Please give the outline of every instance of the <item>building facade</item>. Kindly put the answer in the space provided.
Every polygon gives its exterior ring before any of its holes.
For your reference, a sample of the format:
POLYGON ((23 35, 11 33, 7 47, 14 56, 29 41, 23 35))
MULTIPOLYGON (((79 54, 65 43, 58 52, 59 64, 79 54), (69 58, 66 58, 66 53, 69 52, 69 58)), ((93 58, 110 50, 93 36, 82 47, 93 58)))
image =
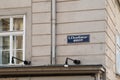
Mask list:
POLYGON ((68 80, 120 80, 120 1, 118 0, 60 0, 1 0, 0 5, 0 80, 54 80, 59 79, 68 80))

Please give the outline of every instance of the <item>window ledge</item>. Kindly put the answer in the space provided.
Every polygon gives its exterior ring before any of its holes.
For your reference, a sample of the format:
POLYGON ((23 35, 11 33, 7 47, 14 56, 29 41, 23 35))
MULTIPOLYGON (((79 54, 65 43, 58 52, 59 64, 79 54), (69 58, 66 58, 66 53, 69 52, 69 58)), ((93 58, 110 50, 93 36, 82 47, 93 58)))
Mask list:
POLYGON ((72 75, 81 74, 85 74, 87 75, 90 74, 88 75, 92 74, 90 75, 96 74, 100 72, 103 73, 105 72, 105 68, 101 65, 69 65, 69 67, 65 67, 62 65, 57 65, 53 66, 49 65, 50 66, 12 66, 4 67, 0 67, 0 77, 17 77, 32 76, 46 76, 61 75, 72 75))

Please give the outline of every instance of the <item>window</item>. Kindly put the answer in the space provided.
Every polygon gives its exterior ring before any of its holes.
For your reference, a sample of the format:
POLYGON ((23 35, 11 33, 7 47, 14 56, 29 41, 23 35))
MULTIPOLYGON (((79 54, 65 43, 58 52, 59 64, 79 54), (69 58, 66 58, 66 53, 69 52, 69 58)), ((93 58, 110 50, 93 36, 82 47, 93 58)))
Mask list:
MULTIPOLYGON (((9 16, 1 17, 0 20, 0 64, 12 64, 12 56, 13 56, 22 60, 25 60, 25 16, 23 15, 20 15, 16 16, 9 16)), ((18 60, 15 59, 14 62, 15 60, 14 64, 21 64, 22 62, 18 60)))
POLYGON ((116 70, 117 74, 120 74, 120 36, 118 34, 116 37, 116 70))

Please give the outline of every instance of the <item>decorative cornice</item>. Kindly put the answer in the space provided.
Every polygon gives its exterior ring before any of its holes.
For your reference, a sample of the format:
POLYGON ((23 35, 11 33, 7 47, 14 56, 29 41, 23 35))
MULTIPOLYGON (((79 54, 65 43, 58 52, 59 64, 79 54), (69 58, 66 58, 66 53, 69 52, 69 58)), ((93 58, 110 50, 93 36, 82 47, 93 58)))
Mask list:
POLYGON ((17 67, 17 66, 12 67, 14 66, 4 67, 0 67, 0 77, 17 77, 32 76, 46 76, 61 75, 70 75, 85 74, 85 75, 92 74, 90 75, 95 74, 101 72, 101 73, 105 72, 105 70, 103 66, 101 65, 76 65, 78 66, 72 65, 68 67, 64 67, 63 65, 57 66, 52 66, 48 65, 50 66, 21 66, 17 67))

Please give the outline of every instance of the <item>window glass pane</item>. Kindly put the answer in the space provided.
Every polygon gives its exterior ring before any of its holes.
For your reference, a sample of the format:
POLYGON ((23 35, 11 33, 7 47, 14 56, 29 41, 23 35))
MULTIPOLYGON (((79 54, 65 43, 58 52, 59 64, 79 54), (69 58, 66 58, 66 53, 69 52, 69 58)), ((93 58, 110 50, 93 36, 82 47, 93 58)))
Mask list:
POLYGON ((23 18, 14 18, 13 21, 14 24, 13 29, 14 30, 16 31, 17 29, 17 31, 22 30, 23 30, 23 18))
POLYGON ((14 36, 13 39, 13 45, 14 49, 22 49, 23 45, 23 36, 14 36))
POLYGON ((120 47, 120 35, 117 35, 116 38, 116 42, 119 47, 120 47))
POLYGON ((2 64, 9 64, 10 54, 9 56, 9 51, 2 51, 2 64))
MULTIPOLYGON (((17 50, 16 53, 16 57, 22 60, 23 60, 23 57, 22 50, 17 50)), ((18 64, 22 62, 18 60, 17 61, 16 59, 16 64, 18 64)))
POLYGON ((10 41, 9 36, 0 36, 0 50, 6 50, 7 48, 7 51, 10 47, 10 43, 9 39, 10 41))
POLYGON ((120 74, 120 52, 117 48, 116 58, 116 62, 117 72, 118 73, 120 74))
POLYGON ((8 18, 4 19, 0 19, 0 31, 9 31, 10 29, 10 19, 8 18))

